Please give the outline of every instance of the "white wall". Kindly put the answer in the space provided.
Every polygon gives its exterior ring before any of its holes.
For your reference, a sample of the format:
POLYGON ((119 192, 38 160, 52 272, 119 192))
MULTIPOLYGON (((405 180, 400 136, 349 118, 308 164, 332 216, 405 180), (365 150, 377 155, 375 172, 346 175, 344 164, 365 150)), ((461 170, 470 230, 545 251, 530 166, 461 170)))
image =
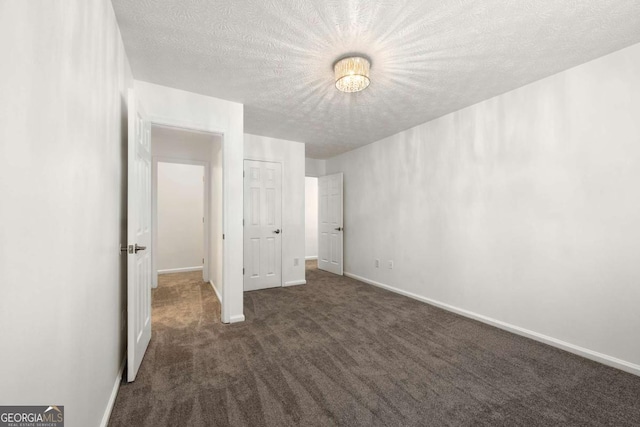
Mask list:
POLYGON ((315 177, 305 177, 305 255, 306 259, 317 259, 318 253, 318 179, 315 177))
POLYGON ((253 135, 245 134, 244 139, 244 154, 246 159, 282 162, 283 171, 282 216, 282 246, 283 282, 285 286, 305 283, 305 162, 304 153, 305 147, 303 143, 253 135), (296 258, 298 265, 294 266, 296 258))
POLYGON ((345 270, 355 275, 458 308, 506 324, 575 346, 573 350, 640 375, 640 308, 640 190, 640 45, 636 45, 446 116, 327 161, 327 173, 345 172, 345 270), (396 261, 393 271, 385 267, 388 259, 396 261), (374 258, 382 261, 381 269, 374 268, 374 258))
MULTIPOLYGON (((215 283, 222 289, 222 321, 226 323, 243 321, 243 236, 242 222, 243 212, 243 180, 242 176, 244 155, 243 134, 243 105, 211 97, 135 80, 135 88, 151 121, 157 124, 168 124, 179 127, 223 134, 222 154, 224 158, 222 174, 224 209, 223 215, 224 249, 224 265, 221 284, 215 283)), ((212 227, 210 244, 212 248, 217 244, 213 241, 216 228, 212 227)))
POLYGON ((156 158, 174 159, 206 162, 210 161, 215 145, 221 146, 222 140, 220 135, 198 132, 191 132, 187 130, 175 128, 168 128, 160 126, 152 126, 152 156, 156 158))
POLYGON ((126 242, 126 89, 134 84, 110 1, 67 0, 39 2, 23 1, 0 1, 0 50, 3 56, 0 72, 0 286, 0 400, 1 404, 30 405, 54 402, 65 406, 66 426, 99 426, 108 406, 125 352, 125 325, 121 322, 126 300, 126 256, 119 255, 119 245, 126 242))
POLYGON ((164 273, 198 269, 202 269, 204 254, 204 166, 184 164, 159 162, 157 168, 157 214, 158 228, 157 255, 157 271, 164 273))
POLYGON ((310 177, 317 177, 326 175, 326 160, 320 159, 305 158, 305 176, 310 177))

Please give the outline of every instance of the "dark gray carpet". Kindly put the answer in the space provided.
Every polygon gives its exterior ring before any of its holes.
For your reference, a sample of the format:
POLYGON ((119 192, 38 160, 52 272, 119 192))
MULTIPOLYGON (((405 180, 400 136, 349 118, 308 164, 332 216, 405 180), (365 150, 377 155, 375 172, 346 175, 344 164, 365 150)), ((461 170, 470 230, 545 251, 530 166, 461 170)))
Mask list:
POLYGON ((122 384, 109 425, 114 426, 280 426, 288 425, 401 426, 478 425, 531 426, 636 426, 640 425, 640 378, 401 296, 346 278, 307 267, 307 285, 245 293, 245 323, 223 326, 219 320, 219 304, 210 286, 201 282, 199 272, 161 276, 159 287, 153 294, 153 338, 135 383, 122 384))

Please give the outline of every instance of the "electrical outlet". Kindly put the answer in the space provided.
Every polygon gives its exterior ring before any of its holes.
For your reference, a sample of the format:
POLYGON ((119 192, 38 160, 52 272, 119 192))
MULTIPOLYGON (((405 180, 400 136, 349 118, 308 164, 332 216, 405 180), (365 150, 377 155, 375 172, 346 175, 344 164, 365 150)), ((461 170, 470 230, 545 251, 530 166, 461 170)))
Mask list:
POLYGON ((294 266, 298 266, 299 264, 299 258, 294 258, 294 266))
POLYGON ((379 259, 375 259, 374 266, 375 264, 375 268, 379 268, 380 266, 380 261, 379 259))
POLYGON ((389 269, 393 269, 394 267, 394 262, 391 260, 389 260, 388 263, 388 267, 389 269))

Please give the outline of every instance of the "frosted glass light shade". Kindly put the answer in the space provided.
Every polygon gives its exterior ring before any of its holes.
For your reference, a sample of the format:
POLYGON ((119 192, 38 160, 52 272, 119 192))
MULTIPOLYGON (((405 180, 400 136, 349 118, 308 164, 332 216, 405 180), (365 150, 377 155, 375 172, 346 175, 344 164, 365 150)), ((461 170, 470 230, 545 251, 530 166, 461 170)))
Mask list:
POLYGON ((338 90, 349 93, 361 91, 369 86, 370 82, 369 75, 370 63, 366 58, 360 57, 349 57, 340 60, 334 64, 335 85, 338 90))

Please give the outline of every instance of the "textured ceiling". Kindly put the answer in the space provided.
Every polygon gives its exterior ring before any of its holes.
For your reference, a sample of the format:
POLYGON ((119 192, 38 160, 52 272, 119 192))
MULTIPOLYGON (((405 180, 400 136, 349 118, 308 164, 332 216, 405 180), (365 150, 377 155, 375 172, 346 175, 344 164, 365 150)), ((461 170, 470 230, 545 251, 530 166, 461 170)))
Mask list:
POLYGON ((155 83, 243 103, 245 107, 245 132, 307 143, 307 157, 326 158, 374 141, 640 41, 640 0, 480 0, 476 1, 388 0, 262 0, 229 1, 213 0, 112 0, 135 78, 155 83), (362 52, 372 59, 370 88, 360 93, 346 94, 335 90, 331 65, 339 57, 348 52, 362 52))

